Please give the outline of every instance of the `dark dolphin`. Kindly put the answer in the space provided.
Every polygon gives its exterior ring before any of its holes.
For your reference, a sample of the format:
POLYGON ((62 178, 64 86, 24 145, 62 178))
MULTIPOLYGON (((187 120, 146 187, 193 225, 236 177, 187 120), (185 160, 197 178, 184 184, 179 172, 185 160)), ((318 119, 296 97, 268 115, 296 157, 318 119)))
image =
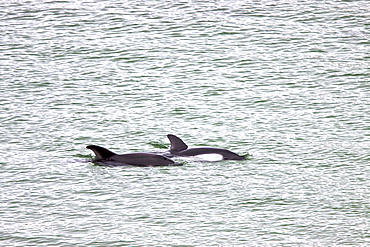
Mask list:
POLYGON ((245 160, 245 157, 239 155, 226 149, 208 147, 190 148, 178 137, 174 135, 168 134, 167 136, 170 141, 171 145, 170 150, 171 155, 176 156, 185 156, 185 157, 201 155, 206 154, 216 154, 221 155, 223 160, 245 160))
POLYGON ((160 166, 179 165, 170 159, 161 155, 154 154, 148 153, 139 153, 117 154, 105 148, 99 146, 93 145, 89 145, 85 148, 92 150, 95 154, 97 158, 92 161, 95 162, 111 162, 120 164, 124 165, 143 166, 160 166))

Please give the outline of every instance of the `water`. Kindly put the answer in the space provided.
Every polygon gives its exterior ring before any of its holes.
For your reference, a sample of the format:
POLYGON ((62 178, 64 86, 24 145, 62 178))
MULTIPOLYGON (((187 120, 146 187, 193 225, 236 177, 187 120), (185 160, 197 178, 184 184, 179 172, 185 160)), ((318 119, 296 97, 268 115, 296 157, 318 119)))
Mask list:
POLYGON ((370 60, 369 1, 140 1, 113 1, 2 1, 0 5, 0 65, 1 176, 0 242, 2 246, 197 246, 368 245, 370 241, 369 223, 370 99, 370 60), (101 167, 88 162, 93 156, 85 147, 90 144, 100 145, 119 153, 133 152, 162 151, 170 145, 166 137, 169 133, 179 135, 190 147, 203 145, 226 148, 241 154, 250 154, 248 161, 200 162, 177 159, 185 165, 178 167, 101 167))

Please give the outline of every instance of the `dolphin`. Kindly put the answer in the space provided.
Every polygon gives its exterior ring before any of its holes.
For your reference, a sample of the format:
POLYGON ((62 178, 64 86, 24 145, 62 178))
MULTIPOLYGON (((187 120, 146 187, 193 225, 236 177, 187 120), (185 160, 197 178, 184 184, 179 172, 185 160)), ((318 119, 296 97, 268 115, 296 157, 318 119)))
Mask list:
POLYGON ((182 156, 184 157, 197 156, 215 154, 219 156, 223 160, 245 160, 245 157, 239 155, 226 149, 208 147, 190 148, 178 137, 174 135, 170 134, 166 135, 170 141, 171 145, 170 150, 170 154, 174 156, 182 156))
POLYGON ((179 165, 170 159, 161 155, 154 154, 148 153, 135 153, 121 154, 117 154, 105 148, 95 145, 89 145, 85 148, 92 150, 95 154, 97 158, 92 161, 95 162, 104 162, 106 161, 120 164, 121 165, 145 166, 160 166, 179 165))

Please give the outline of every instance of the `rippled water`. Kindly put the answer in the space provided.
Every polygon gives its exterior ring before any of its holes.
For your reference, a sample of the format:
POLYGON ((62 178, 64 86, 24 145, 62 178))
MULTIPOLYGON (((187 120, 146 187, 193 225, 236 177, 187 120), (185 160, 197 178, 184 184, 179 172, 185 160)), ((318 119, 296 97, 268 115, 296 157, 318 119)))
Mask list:
POLYGON ((319 245, 370 245, 369 217, 370 209, 369 173, 370 153, 370 41, 369 1, 114 1, 107 1, 1 1, 0 6, 0 92, 1 150, 0 245, 5 246, 177 246, 319 245), (190 146, 212 146, 230 149, 241 154, 250 154, 248 161, 229 161, 208 163, 177 159, 185 166, 148 168, 136 167, 101 167, 88 162, 93 156, 85 147, 90 144, 101 145, 118 153, 160 151, 169 146, 167 133, 179 135, 190 146))

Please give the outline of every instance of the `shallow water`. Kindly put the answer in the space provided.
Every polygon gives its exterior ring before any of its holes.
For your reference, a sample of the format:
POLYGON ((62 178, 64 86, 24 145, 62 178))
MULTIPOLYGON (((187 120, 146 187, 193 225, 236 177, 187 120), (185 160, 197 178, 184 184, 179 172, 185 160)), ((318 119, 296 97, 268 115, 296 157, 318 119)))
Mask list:
POLYGON ((4 246, 155 246, 330 245, 366 245, 370 243, 369 220, 370 107, 370 61, 369 2, 365 1, 311 1, 302 2, 274 1, 145 1, 133 2, 107 1, 103 2, 87 1, 13 1, 0 3, 0 66, 0 141, 3 153, 1 162, 0 243, 4 246), (178 158, 183 166, 146 168, 138 167, 103 167, 88 162, 94 155, 84 147, 90 144, 100 145, 118 153, 163 151, 170 146, 166 137, 169 133, 178 135, 190 146, 211 146, 229 149, 240 154, 251 154, 246 161, 201 162, 178 158))

